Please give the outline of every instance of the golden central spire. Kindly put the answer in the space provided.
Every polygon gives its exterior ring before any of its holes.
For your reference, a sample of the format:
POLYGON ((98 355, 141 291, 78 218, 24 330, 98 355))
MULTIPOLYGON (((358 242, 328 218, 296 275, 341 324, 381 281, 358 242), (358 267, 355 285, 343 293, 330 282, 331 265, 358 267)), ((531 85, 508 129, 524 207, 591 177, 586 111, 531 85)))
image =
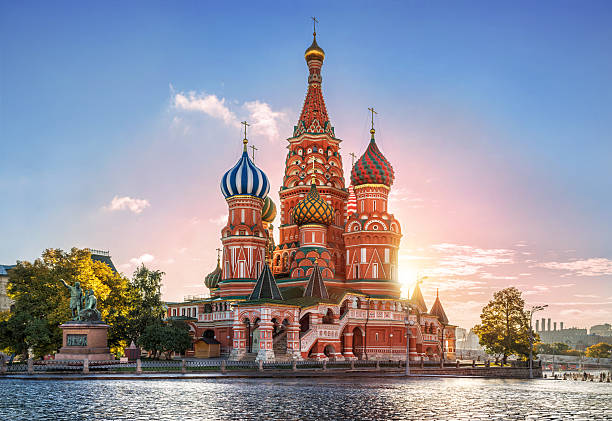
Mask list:
POLYGON ((374 114, 378 114, 374 109, 373 107, 367 109, 371 112, 371 131, 370 129, 371 136, 372 141, 374 138, 375 129, 374 128, 374 114))
POLYGON ((245 121, 244 121, 240 123, 243 125, 244 125, 244 137, 243 141, 244 149, 245 153, 247 150, 247 142, 248 144, 247 135, 247 126, 249 126, 249 124, 245 121))

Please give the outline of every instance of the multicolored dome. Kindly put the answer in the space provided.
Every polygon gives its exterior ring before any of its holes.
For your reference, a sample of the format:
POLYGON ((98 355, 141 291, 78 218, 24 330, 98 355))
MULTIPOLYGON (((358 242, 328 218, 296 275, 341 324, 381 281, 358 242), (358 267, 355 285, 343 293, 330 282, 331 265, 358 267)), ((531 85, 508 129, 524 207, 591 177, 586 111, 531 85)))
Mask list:
POLYGON ((218 284, 221 277, 222 271, 221 267, 220 266, 220 261, 221 260, 217 259, 217 267, 209 274, 205 277, 205 286, 210 289, 218 288, 218 284))
POLYGON ((271 223, 275 218, 277 211, 276 212, 276 207, 274 203, 270 198, 269 196, 266 196, 263 206, 262 211, 262 219, 264 222, 271 223))
POLYGON ((245 149, 240 159, 237 164, 223 175, 221 182, 221 191, 226 199, 238 195, 250 195, 264 199, 269 192, 270 184, 266 175, 258 168, 255 165, 249 157, 245 145, 245 149))
POLYGON ((377 146, 374 137, 375 129, 371 129, 371 140, 365 152, 354 165, 351 172, 351 181, 354 186, 366 184, 382 184, 390 187, 394 181, 394 173, 393 168, 389 162, 380 151, 377 146))
POLYGON ((298 225, 311 224, 331 225, 334 217, 334 209, 324 200, 320 196, 314 183, 313 183, 309 192, 305 198, 297 203, 292 212, 294 222, 298 225))

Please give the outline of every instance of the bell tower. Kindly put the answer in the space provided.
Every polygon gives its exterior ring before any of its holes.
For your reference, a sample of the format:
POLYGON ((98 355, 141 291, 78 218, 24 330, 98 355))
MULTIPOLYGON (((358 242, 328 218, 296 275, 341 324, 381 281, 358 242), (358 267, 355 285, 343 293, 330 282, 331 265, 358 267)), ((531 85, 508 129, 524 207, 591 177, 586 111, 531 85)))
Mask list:
POLYGON ((282 277, 291 276, 291 268, 296 253, 303 241, 298 224, 293 218, 293 210, 300 201, 305 199, 314 183, 318 196, 333 209, 333 218, 330 223, 320 228, 326 231, 324 236, 316 237, 325 239, 325 246, 336 268, 334 277, 340 279, 344 277, 344 242, 342 236, 346 219, 346 203, 348 195, 343 174, 342 159, 339 152, 341 140, 336 137, 328 115, 322 92, 322 79, 321 70, 325 57, 324 51, 317 43, 315 30, 312 44, 304 53, 309 72, 307 93, 299 119, 293 131, 293 135, 289 140, 285 172, 280 192, 280 219, 279 242, 273 254, 273 273, 282 277))

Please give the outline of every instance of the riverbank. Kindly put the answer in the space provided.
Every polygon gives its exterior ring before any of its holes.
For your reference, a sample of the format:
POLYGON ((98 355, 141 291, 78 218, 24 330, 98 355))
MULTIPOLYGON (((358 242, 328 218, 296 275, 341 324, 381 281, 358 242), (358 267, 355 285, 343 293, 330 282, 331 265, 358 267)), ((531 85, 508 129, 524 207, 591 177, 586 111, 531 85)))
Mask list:
MULTIPOLYGON (((13 373, 0 376, 0 380, 5 379, 38 380, 166 380, 173 379, 258 378, 399 378, 406 377, 404 369, 377 368, 369 369, 356 369, 320 368, 318 369, 301 369, 291 370, 281 369, 216 371, 184 372, 150 371, 140 373, 130 372, 109 371, 96 373, 68 372, 49 373, 45 372, 21 373, 13 373)), ((468 378, 527 379, 529 375, 528 368, 475 368, 467 367, 465 368, 429 368, 425 369, 411 368, 411 377, 435 377, 468 378)), ((534 369, 534 378, 541 378, 542 374, 540 369, 534 369)))

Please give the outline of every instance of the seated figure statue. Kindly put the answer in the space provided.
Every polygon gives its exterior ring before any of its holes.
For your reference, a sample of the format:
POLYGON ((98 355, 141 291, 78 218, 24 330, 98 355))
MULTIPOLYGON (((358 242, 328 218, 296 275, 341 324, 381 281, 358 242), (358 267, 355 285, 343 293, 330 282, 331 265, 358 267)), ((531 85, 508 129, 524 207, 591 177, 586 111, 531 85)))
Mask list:
POLYGON ((83 309, 79 315, 80 320, 83 321, 93 322, 101 320, 101 315, 97 308, 97 299, 94 293, 93 289, 87 290, 84 298, 84 302, 83 309))

